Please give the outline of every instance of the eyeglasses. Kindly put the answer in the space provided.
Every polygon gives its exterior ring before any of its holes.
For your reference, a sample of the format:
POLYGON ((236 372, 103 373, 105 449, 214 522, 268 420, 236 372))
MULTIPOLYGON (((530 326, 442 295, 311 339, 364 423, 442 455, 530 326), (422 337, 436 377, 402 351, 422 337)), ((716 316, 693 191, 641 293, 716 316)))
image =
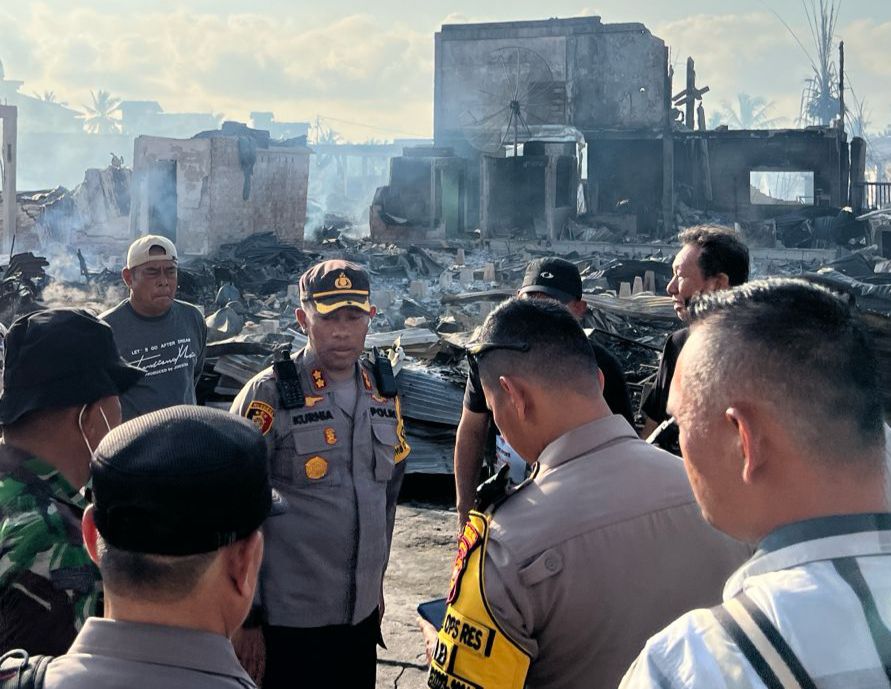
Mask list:
POLYGON ((503 350, 521 352, 525 353, 530 351, 531 347, 528 343, 504 343, 480 342, 469 346, 466 350, 466 355, 471 372, 475 377, 479 377, 479 371, 478 366, 479 360, 483 355, 496 350, 503 350))

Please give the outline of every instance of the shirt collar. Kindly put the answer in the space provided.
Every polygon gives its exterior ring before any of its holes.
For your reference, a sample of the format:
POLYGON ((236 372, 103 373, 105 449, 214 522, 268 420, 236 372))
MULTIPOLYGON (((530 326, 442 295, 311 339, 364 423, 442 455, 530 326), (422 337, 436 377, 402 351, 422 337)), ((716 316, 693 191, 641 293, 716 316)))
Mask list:
POLYGON ((543 470, 558 466, 578 457, 595 451, 626 438, 638 439, 637 435, 625 418, 619 415, 611 415, 587 423, 577 427, 563 434, 546 446, 539 456, 538 461, 543 470))
POLYGON ((233 677, 254 686, 252 681, 240 664, 229 639, 221 635, 204 631, 161 625, 146 624, 91 617, 87 619, 68 652, 70 654, 84 654, 110 657, 137 662, 168 666, 233 677))
POLYGON ((774 530, 761 541, 753 557, 741 566, 728 580, 724 589, 724 600, 735 597, 743 588, 747 579, 751 577, 800 566, 811 562, 846 557, 855 557, 873 554, 891 554, 891 513, 863 513, 827 516, 786 524, 774 530))

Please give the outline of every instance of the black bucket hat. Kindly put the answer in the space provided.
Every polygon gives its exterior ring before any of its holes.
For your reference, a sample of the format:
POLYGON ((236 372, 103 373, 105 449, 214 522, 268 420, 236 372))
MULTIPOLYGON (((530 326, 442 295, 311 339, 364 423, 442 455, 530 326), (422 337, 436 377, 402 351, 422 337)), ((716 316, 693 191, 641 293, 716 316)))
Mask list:
POLYGON ((144 371, 127 363, 119 355, 110 326, 83 309, 58 308, 39 311, 15 319, 6 336, 3 378, 3 390, 0 394, 0 424, 11 424, 29 412, 46 409, 58 409, 91 403, 106 396, 122 394, 145 375, 144 371))

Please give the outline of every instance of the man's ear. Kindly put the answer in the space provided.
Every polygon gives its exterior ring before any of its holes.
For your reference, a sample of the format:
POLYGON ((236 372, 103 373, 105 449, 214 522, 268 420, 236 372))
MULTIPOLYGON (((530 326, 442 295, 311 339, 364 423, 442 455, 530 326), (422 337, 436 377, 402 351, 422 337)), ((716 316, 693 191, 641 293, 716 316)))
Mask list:
POLYGON ((370 308, 369 315, 369 319, 373 319, 377 313, 377 308, 373 304, 370 308))
POLYGON ((721 272, 709 279, 713 291, 729 289, 730 286, 729 277, 726 273, 721 272))
POLYGON ((567 305, 568 310, 579 320, 583 318, 587 310, 587 303, 581 299, 570 301, 567 305))
POLYGON ((295 315, 300 326, 305 332, 306 329, 307 317, 307 313, 302 307, 298 307, 295 311, 295 315))
POLYGON ((124 267, 121 272, 122 278, 129 289, 132 285, 133 275, 132 271, 130 268, 124 267))
POLYGON ((98 550, 97 546, 98 534, 94 518, 94 505, 88 505, 85 510, 82 519, 82 534, 85 547, 92 561, 98 565, 98 550))
POLYGON ((759 476, 760 471, 767 465, 767 455, 763 450, 763 443, 760 437, 757 424, 754 423, 754 415, 752 411, 743 407, 736 406, 727 408, 724 414, 725 421, 733 426, 733 431, 736 435, 739 450, 741 457, 740 474, 744 483, 751 485, 759 476))
POLYGON ((530 398, 528 389, 524 381, 520 378, 512 376, 501 376, 498 381, 500 386, 507 397, 508 402, 513 409, 519 420, 526 420, 530 411, 530 398))
POLYGON ((231 581, 240 595, 246 598, 253 598, 263 554, 263 535, 259 529, 249 536, 234 543, 230 548, 227 559, 227 564, 231 581))

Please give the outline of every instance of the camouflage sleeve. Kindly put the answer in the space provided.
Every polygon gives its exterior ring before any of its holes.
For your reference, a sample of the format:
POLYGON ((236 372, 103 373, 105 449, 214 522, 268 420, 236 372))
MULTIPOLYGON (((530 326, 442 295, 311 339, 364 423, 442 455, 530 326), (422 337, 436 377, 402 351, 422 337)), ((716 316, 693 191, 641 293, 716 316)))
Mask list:
POLYGON ((3 481, 0 496, 6 499, 4 505, 29 506, 26 510, 6 512, 0 530, 0 652, 19 647, 34 653, 54 655, 64 653, 87 617, 99 613, 101 585, 98 572, 80 541, 79 514, 65 503, 39 500, 29 493, 21 483, 7 479, 3 481))

